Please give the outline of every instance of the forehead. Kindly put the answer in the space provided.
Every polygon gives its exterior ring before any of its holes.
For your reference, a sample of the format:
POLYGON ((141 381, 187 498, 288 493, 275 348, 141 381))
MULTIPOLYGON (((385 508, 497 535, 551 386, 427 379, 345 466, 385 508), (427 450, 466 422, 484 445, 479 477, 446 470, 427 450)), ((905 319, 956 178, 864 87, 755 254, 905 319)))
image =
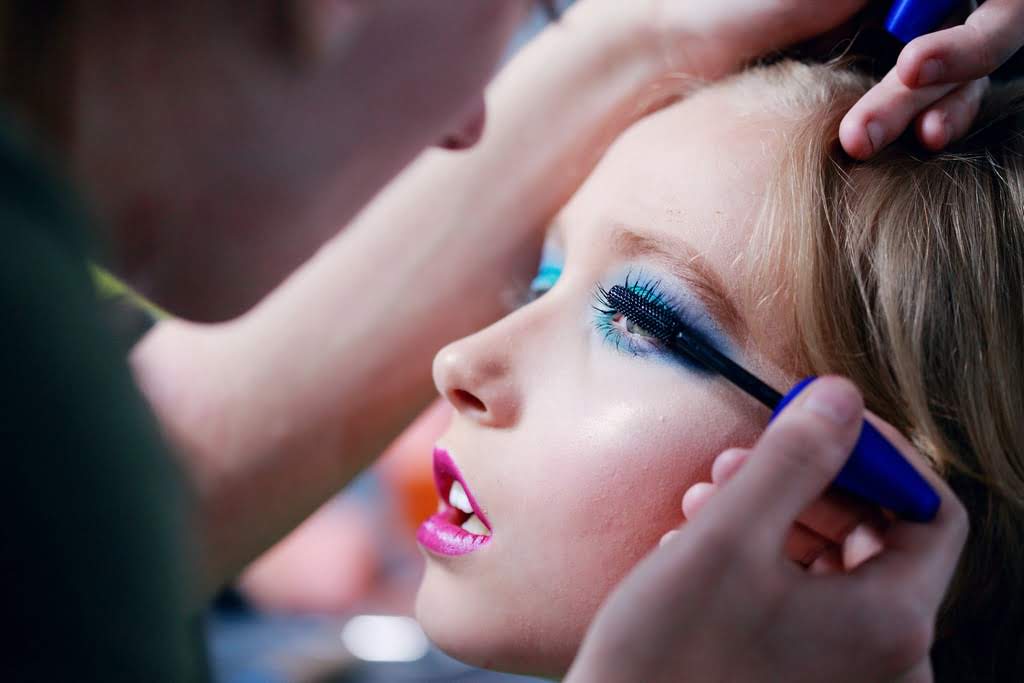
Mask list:
MULTIPOLYGON (((751 308, 756 300, 745 286, 750 282, 755 245, 751 243, 766 195, 769 174, 775 172, 785 138, 785 122, 780 114, 752 105, 744 90, 727 86, 707 88, 638 122, 615 143, 557 221, 571 260, 573 253, 600 269, 602 262, 619 258, 613 236, 623 226, 636 233, 687 242, 707 270, 712 271, 727 296, 747 322, 757 317, 751 308)), ((777 330, 750 329, 751 339, 735 339, 742 345, 756 345, 767 358, 777 357, 775 346, 783 341, 777 330), (766 342, 765 336, 775 337, 774 342, 766 342)))
POLYGON ((736 274, 732 263, 739 252, 736 248, 748 241, 762 205, 768 176, 777 148, 777 122, 767 113, 749 111, 728 88, 708 88, 637 123, 614 144, 563 214, 567 239, 574 229, 588 232, 622 223, 652 234, 665 233, 690 242, 723 278, 736 274))

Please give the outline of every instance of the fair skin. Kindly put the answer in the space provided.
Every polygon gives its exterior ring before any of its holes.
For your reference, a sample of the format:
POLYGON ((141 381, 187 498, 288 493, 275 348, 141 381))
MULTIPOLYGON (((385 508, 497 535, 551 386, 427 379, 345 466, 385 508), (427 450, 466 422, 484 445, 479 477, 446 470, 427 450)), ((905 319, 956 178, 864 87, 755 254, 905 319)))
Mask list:
MULTIPOLYGON (((566 682, 576 683, 674 682, 685 672, 687 680, 812 683, 831 681, 843 683, 931 683, 934 679, 929 656, 936 616, 969 530, 963 506, 934 472, 918 467, 942 498, 937 518, 928 525, 896 522, 885 532, 885 552, 854 571, 824 577, 799 569, 787 558, 786 547, 795 523, 823 492, 846 461, 865 417, 862 398, 853 385, 839 378, 822 378, 768 427, 734 477, 724 482, 705 508, 661 548, 647 557, 615 590, 595 618, 566 682)), ((876 421, 876 426, 913 463, 914 449, 892 428, 876 421)), ((712 471, 723 469, 716 458, 712 471)))
POLYGON ((727 88, 709 88, 638 123, 614 143, 590 178, 556 218, 548 240, 548 259, 564 269, 552 291, 484 330, 444 348, 434 360, 434 377, 439 390, 459 412, 439 445, 449 451, 492 526, 492 540, 480 551, 453 558, 427 552, 427 570, 418 599, 417 614, 435 642, 459 657, 480 664, 551 676, 564 674, 597 607, 615 584, 680 520, 679 500, 688 487, 710 476, 713 458, 728 447, 751 445, 767 421, 768 411, 721 379, 656 353, 659 346, 619 317, 595 313, 595 286, 607 288, 625 281, 655 282, 689 321, 750 370, 780 388, 796 381, 780 362, 792 340, 787 330, 764 321, 786 317, 745 308, 741 289, 751 276, 743 255, 762 202, 771 160, 779 154, 784 122, 744 105, 744 93, 727 88))
MULTIPOLYGON (((449 452, 489 526, 486 544, 471 553, 451 557, 424 546, 428 564, 417 602, 417 616, 433 640, 456 657, 483 666, 553 677, 566 675, 595 613, 609 592, 680 520, 679 499, 706 478, 723 487, 741 466, 748 452, 730 446, 753 444, 767 421, 767 410, 723 380, 658 352, 660 347, 619 315, 596 312, 595 288, 622 284, 627 276, 641 285, 654 280, 687 320, 754 373, 781 387, 795 381, 782 362, 791 333, 766 321, 787 318, 778 310, 756 310, 742 304, 750 260, 742 260, 762 200, 770 164, 785 140, 785 119, 757 111, 735 87, 713 87, 639 122, 615 143, 591 176, 555 220, 537 287, 538 299, 478 333, 445 347, 434 360, 435 383, 458 413, 438 445, 449 452), (668 251, 649 252, 656 243, 668 251), (732 307, 736 320, 722 312, 732 307)), ((784 669, 756 649, 751 657, 722 657, 718 677, 693 676, 693 680, 750 680, 750 670, 813 681, 823 671, 813 656, 784 669)), ((822 506, 822 499, 797 507, 775 552, 802 561, 808 510, 822 506)), ((915 653, 900 661, 856 672, 867 681, 915 667, 923 645, 916 632, 890 644, 915 653)), ((658 676, 667 678, 695 668, 694 662, 659 653, 658 676)), ((616 677, 579 667, 600 680, 654 680, 627 666, 616 677)), ((793 483, 772 472, 769 496, 781 496, 793 483)), ((692 621, 677 620, 700 632, 706 609, 691 609, 692 621)), ((758 513, 743 520, 744 534, 750 540, 758 513)), ((711 628, 702 640, 734 640, 711 628)), ((829 668, 850 675, 847 663, 829 668)), ((693 517, 706 502, 687 511, 693 517)))
MULTIPOLYGON (((427 158, 274 296, 249 316, 221 327, 163 324, 133 354, 139 381, 195 484, 205 592, 219 585, 352 477, 429 396, 429 358, 443 343, 498 318, 506 284, 527 271, 542 226, 591 168, 607 142, 639 115, 636 106, 669 70, 706 78, 720 77, 755 55, 823 31, 849 16, 861 2, 809 3, 627 3, 590 1, 575 12, 580 30, 533 52, 527 68, 495 89, 494 108, 505 113, 478 152, 456 164, 450 156, 427 158), (547 143, 523 156, 522 132, 547 130, 547 143), (478 296, 469 304, 445 306, 466 291, 471 282, 478 296)), ((287 3, 246 3, 244 13, 228 3, 178 3, 163 9, 133 7, 111 17, 100 4, 82 3, 82 31, 75 41, 74 100, 67 163, 110 227, 113 266, 138 288, 173 311, 201 320, 220 320, 245 310, 361 208, 378 189, 426 144, 471 126, 480 89, 526 3, 455 0, 434 3, 298 0, 287 3)))
POLYGON ((914 39, 901 51, 896 66, 854 106, 844 119, 840 131, 840 139, 845 150, 854 158, 865 159, 875 155, 910 127, 926 149, 937 151, 965 135, 976 117, 981 99, 988 87, 988 77, 1024 45, 1024 0, 988 0, 969 15, 964 23, 926 34, 914 39))
POLYGON ((848 17, 861 3, 837 3, 829 15, 795 1, 785 12, 739 1, 693 16, 693 4, 651 0, 651 5, 599 0, 579 4, 504 71, 489 94, 490 119, 480 145, 459 154, 435 152, 424 155, 346 229, 250 314, 218 327, 173 321, 160 326, 134 349, 132 363, 143 390, 185 461, 198 493, 197 517, 202 539, 204 591, 212 591, 354 477, 431 398, 430 359, 445 343, 485 326, 508 311, 510 288, 528 282, 545 225, 581 182, 613 137, 645 112, 638 103, 657 103, 668 73, 717 78, 739 67, 749 55, 817 32, 848 17), (524 153, 523 135, 544 135, 545 144, 524 153))

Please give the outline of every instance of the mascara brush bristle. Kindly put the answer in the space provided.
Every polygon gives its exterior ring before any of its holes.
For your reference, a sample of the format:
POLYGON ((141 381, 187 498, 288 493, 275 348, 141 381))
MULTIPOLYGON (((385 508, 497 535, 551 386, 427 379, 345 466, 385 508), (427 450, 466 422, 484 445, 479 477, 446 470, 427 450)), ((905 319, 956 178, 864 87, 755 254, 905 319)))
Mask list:
POLYGON ((666 314, 662 307, 646 300, 638 294, 620 285, 615 285, 608 291, 607 296, 608 303, 616 310, 653 337, 665 344, 670 343, 678 333, 678 323, 673 316, 666 314))
POLYGON ((690 343, 682 344, 675 343, 681 334, 689 341, 693 338, 673 313, 665 309, 661 304, 647 300, 638 293, 620 285, 615 285, 607 292, 607 301, 612 307, 665 346, 671 347, 700 366, 711 368, 705 360, 692 352, 690 343))

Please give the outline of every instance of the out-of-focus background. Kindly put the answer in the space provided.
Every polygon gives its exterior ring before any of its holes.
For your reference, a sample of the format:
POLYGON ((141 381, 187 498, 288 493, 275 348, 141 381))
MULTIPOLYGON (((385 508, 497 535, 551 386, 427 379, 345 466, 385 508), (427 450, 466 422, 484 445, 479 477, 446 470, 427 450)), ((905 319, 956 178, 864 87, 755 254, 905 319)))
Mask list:
MULTIPOLYGON (((412 616, 415 594, 423 568, 423 559, 415 543, 415 530, 437 507, 431 456, 434 443, 447 427, 452 412, 446 403, 435 403, 390 446, 380 461, 292 533, 250 566, 233 586, 222 593, 207 616, 212 669, 217 680, 226 683, 318 683, 421 682, 500 683, 537 681, 530 678, 479 670, 453 660, 432 646, 412 616)), ((523 27, 510 46, 509 57, 540 31, 548 19, 538 10, 523 27)), ((566 8, 573 0, 563 0, 558 6, 566 8)))

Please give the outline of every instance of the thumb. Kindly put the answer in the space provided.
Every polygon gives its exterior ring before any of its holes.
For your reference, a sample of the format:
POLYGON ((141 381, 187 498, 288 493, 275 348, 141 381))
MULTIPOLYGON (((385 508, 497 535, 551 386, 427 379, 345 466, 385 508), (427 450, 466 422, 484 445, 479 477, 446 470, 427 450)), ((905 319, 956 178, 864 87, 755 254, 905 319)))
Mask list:
POLYGON ((836 377, 825 377, 812 382, 768 427, 752 450, 747 462, 734 477, 723 485, 709 506, 716 506, 715 521, 736 531, 746 530, 746 534, 780 546, 801 513, 827 489, 847 460, 862 428, 864 409, 860 393, 850 381, 836 377), (750 528, 756 519, 757 534, 750 534, 750 528))

